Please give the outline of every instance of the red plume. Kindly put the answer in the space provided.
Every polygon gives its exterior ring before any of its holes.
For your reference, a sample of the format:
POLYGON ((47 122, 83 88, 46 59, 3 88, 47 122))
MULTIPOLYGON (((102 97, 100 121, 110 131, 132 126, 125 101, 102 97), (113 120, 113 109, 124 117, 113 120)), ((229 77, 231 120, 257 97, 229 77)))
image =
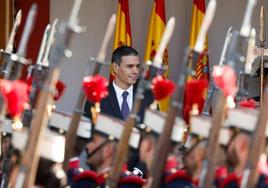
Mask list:
POLYGON ((13 81, 5 80, 0 80, 0 86, 1 94, 3 95, 5 103, 6 103, 8 112, 11 116, 12 117, 19 116, 22 112, 24 109, 24 105, 28 102, 29 98, 29 86, 25 82, 18 80, 13 81))
POLYGON ((56 84, 56 91, 54 97, 53 97, 56 102, 61 96, 62 96, 64 91, 65 91, 66 86, 62 81, 58 80, 56 84))
POLYGON ((232 67, 228 66, 224 66, 222 67, 218 66, 214 66, 212 76, 213 74, 213 79, 216 86, 220 88, 223 92, 224 96, 226 97, 230 95, 233 96, 235 95, 237 91, 236 82, 236 75, 232 67))
POLYGON ((204 104, 207 90, 208 86, 209 85, 208 80, 204 79, 196 80, 198 79, 192 79, 188 81, 187 82, 185 88, 184 100, 184 104, 183 113, 185 121, 188 122, 189 118, 189 114, 192 109, 192 106, 197 103, 199 112, 203 112, 202 111, 204 104))
POLYGON ((246 100, 242 100, 239 104, 240 107, 248 108, 255 109, 256 107, 256 101, 252 99, 244 99, 246 100))
POLYGON ((90 102, 95 103, 99 102, 108 95, 108 91, 107 88, 108 84, 107 79, 99 75, 94 75, 96 76, 92 76, 84 77, 83 84, 84 91, 87 98, 90 102))
POLYGON ((154 97, 156 100, 160 100, 172 95, 174 93, 175 89, 175 85, 173 81, 166 79, 165 79, 161 76, 157 76, 152 80, 152 84, 151 87, 154 97))

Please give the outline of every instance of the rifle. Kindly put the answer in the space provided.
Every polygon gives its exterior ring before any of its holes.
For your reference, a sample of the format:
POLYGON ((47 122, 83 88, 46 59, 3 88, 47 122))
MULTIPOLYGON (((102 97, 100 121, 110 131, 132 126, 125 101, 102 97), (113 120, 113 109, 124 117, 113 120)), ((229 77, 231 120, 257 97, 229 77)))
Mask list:
MULTIPOLYGON (((208 94, 207 94, 204 106, 202 113, 202 115, 207 116, 211 115, 210 114, 210 109, 214 92, 216 88, 213 82, 213 80, 211 80, 209 85, 208 94)), ((232 33, 231 34, 232 27, 229 27, 229 28, 226 35, 225 40, 222 51, 219 63, 219 66, 222 66, 226 60, 226 56, 227 48, 230 43, 230 40, 232 33)))
MULTIPOLYGON (((73 154, 73 151, 76 140, 76 135, 78 128, 81 116, 83 112, 82 108, 84 104, 85 100, 85 94, 82 88, 81 87, 80 91, 76 106, 73 112, 71 120, 68 131, 66 135, 65 157, 64 164, 64 169, 67 170, 68 168, 68 161, 73 154)), ((116 16, 113 14, 110 19, 107 28, 101 47, 96 60, 94 59, 90 59, 92 60, 90 61, 95 63, 95 67, 93 71, 93 75, 95 75, 99 73, 101 68, 101 65, 105 63, 104 62, 106 55, 107 47, 111 37, 114 31, 116 20, 116 16)), ((87 71, 86 74, 87 76, 89 71, 87 71)))
POLYGON ((260 107, 260 110, 257 121, 255 125, 255 131, 252 137, 252 139, 250 143, 250 148, 247 161, 246 167, 244 171, 243 176, 241 183, 241 188, 247 188, 254 187, 257 183, 257 179, 258 181, 259 174, 257 171, 258 162, 261 154, 263 151, 265 144, 265 136, 267 125, 267 120, 268 114, 266 109, 268 105, 268 86, 266 82, 266 86, 264 91, 264 95, 263 106, 260 107))
POLYGON ((11 33, 6 47, 5 50, 1 49, 0 52, 4 55, 5 61, 4 65, 2 65, 1 69, 1 73, 5 74, 6 64, 8 60, 6 59, 10 56, 11 56, 13 50, 14 40, 16 34, 21 23, 22 13, 22 12, 23 11, 19 10, 16 16, 11 33))
POLYGON ((263 7, 261 7, 260 18, 260 29, 259 38, 261 50, 261 60, 260 64, 261 68, 260 72, 261 80, 260 107, 260 113, 256 124, 256 128, 251 141, 250 144, 250 149, 247 162, 246 167, 244 171, 242 180, 241 185, 242 188, 246 188, 253 187, 256 185, 258 176, 257 167, 260 155, 265 145, 265 137, 267 118, 268 114, 266 109, 268 105, 268 87, 267 82, 265 88, 263 91, 264 81, 263 77, 264 75, 264 65, 263 59, 264 51, 265 31, 264 12, 263 7))
POLYGON ((140 109, 142 101, 144 97, 143 95, 146 89, 149 89, 150 85, 150 81, 157 73, 161 68, 162 58, 164 52, 173 32, 175 24, 175 19, 173 16, 168 22, 160 43, 159 48, 154 58, 154 62, 149 68, 149 76, 147 76, 147 71, 144 71, 140 81, 139 81, 137 89, 137 93, 136 93, 134 102, 133 107, 130 114, 125 123, 123 132, 121 138, 117 147, 117 152, 115 158, 113 162, 113 166, 110 173, 107 183, 108 187, 113 188, 117 187, 117 183, 119 179, 123 163, 128 153, 128 145, 125 143, 128 143, 133 128, 136 122, 137 115, 140 109))
MULTIPOLYGON (((60 72, 59 67, 60 61, 65 54, 66 48, 69 47, 70 43, 73 33, 77 33, 82 31, 81 27, 77 25, 78 21, 78 15, 82 1, 83 0, 76 0, 75 2, 68 22, 60 22, 59 29, 56 34, 55 48, 53 48, 50 61, 51 65, 51 70, 40 93, 38 97, 36 109, 36 114, 33 118, 31 126, 32 128, 31 133, 29 139, 29 143, 23 156, 21 170, 18 177, 24 179, 24 183, 23 187, 28 188, 34 185, 35 178, 40 157, 40 150, 41 145, 44 135, 45 130, 47 126, 50 114, 48 107, 53 101, 53 91, 60 72)), ((19 180, 22 183, 23 181, 19 180)))
POLYGON ((56 29, 56 25, 58 21, 59 20, 55 19, 52 25, 53 26, 47 25, 47 26, 44 32, 44 33, 40 48, 36 64, 34 65, 30 65, 28 74, 28 78, 29 80, 32 74, 32 80, 29 104, 30 107, 24 111, 22 121, 23 125, 27 127, 30 127, 32 118, 34 112, 33 112, 36 102, 37 94, 43 86, 44 82, 48 75, 49 68, 48 55, 51 48, 53 42, 56 29))
POLYGON ((264 52, 266 36, 265 31, 265 20, 264 9, 262 5, 260 13, 260 22, 259 27, 260 29, 259 34, 259 38, 261 53, 260 70, 260 106, 262 106, 263 102, 263 98, 264 82, 264 52))
MULTIPOLYGON (((226 101, 226 99, 221 92, 221 94, 217 102, 215 114, 212 118, 212 127, 210 132, 210 136, 208 142, 208 148, 206 153, 206 157, 203 163, 203 165, 200 180, 200 188, 205 188, 213 186, 214 176, 215 172, 214 171, 216 163, 216 158, 219 148, 218 142, 219 138, 220 130, 223 122, 224 114, 224 108, 226 101)), ((237 67, 234 69, 237 70, 241 64, 244 64, 245 58, 243 54, 244 45, 246 41, 249 36, 251 28, 250 21, 251 15, 253 11, 256 1, 252 0, 249 0, 247 8, 245 13, 245 17, 240 31, 234 31, 232 35, 229 50, 227 57, 226 64, 227 64, 233 67, 237 67)))
MULTIPOLYGON (((22 36, 19 46, 17 54, 13 54, 11 48, 13 47, 14 37, 19 25, 20 25, 21 19, 21 12, 18 13, 16 19, 15 24, 12 30, 13 32, 10 37, 8 44, 7 48, 6 46, 7 52, 1 52, 6 55, 5 56, 5 61, 3 67, 1 68, 4 74, 4 79, 10 79, 16 77, 21 74, 18 70, 12 73, 14 75, 12 76, 11 77, 11 73, 13 65, 13 61, 17 61, 17 63, 22 64, 29 64, 29 61, 24 58, 26 50, 27 42, 30 34, 32 30, 33 24, 35 20, 36 10, 36 4, 33 4, 28 14, 22 36)), ((5 115, 5 106, 2 95, 1 97, 0 106, 0 115, 2 120, 5 115)))
POLYGON ((159 139, 158 147, 156 148, 156 152, 155 157, 152 164, 152 168, 150 170, 152 173, 151 180, 152 178, 152 183, 151 187, 156 188, 160 187, 162 179, 162 174, 170 148, 170 140, 175 120, 176 115, 179 114, 179 117, 182 117, 182 111, 184 95, 184 90, 185 84, 188 74, 192 72, 191 67, 195 67, 194 64, 196 64, 200 53, 203 51, 204 47, 205 37, 209 27, 212 21, 215 10, 216 5, 216 1, 212 0, 208 6, 208 10, 206 14, 199 33, 196 44, 195 43, 194 49, 188 49, 184 58, 182 67, 180 70, 179 78, 177 84, 177 91, 174 96, 170 106, 168 110, 167 116, 163 130, 163 131, 159 139), (193 54, 193 59, 188 60, 189 54, 193 54), (185 72, 185 66, 187 69, 185 72), (188 65, 191 64, 191 66, 188 65))
POLYGON ((24 58, 26 54, 26 47, 29 41, 29 37, 33 29, 34 24, 36 19, 37 8, 37 4, 33 4, 28 14, 26 22, 24 28, 23 32, 18 49, 17 53, 16 54, 12 54, 6 63, 6 70, 4 78, 7 79, 15 80, 20 78, 22 73, 23 65, 28 65, 31 63, 26 59, 24 58), (14 62, 16 62, 15 66, 14 63, 14 62))
MULTIPOLYGON (((212 176, 213 176, 214 171, 214 167, 209 167, 209 165, 215 165, 217 160, 216 157, 217 157, 214 153, 219 151, 214 151, 214 149, 218 149, 218 147, 216 146, 218 139, 220 135, 220 128, 222 124, 223 120, 224 110, 223 106, 225 105, 225 99, 221 92, 215 107, 215 115, 213 112, 212 117, 211 119, 210 114, 210 110, 213 94, 216 87, 215 86, 213 82, 213 80, 212 79, 209 86, 209 90, 207 95, 206 98, 203 110, 201 115, 191 117, 191 127, 193 127, 194 122, 199 122, 198 127, 200 126, 200 122, 205 122, 202 124, 206 123, 210 125, 209 131, 210 131, 208 143, 208 150, 206 154, 206 158, 203 163, 201 172, 200 181, 200 185, 203 186, 205 179, 206 175, 211 177, 212 176), (212 125, 219 125, 219 127, 217 126, 210 126, 212 125)), ((230 38, 232 34, 231 31, 232 28, 230 27, 227 32, 220 59, 219 65, 222 66, 223 64, 226 60, 226 53, 227 47, 230 43, 230 38)))
MULTIPOLYGON (((14 39, 17 31, 20 25, 21 21, 22 14, 21 10, 19 10, 16 16, 10 36, 7 44, 5 50, 1 49, 0 48, 0 53, 4 56, 5 62, 6 62, 9 57, 10 57, 13 50, 14 39)), ((0 121, 3 121, 4 117, 3 118, 5 112, 4 101, 2 96, 0 96, 0 121)), ((1 144, 2 137, 0 134, 0 146, 1 144)), ((2 70, 5 65, 4 63, 1 68, 1 73, 2 71, 2 70)), ((0 147, 0 154, 0 156, 2 152, 0 147)))

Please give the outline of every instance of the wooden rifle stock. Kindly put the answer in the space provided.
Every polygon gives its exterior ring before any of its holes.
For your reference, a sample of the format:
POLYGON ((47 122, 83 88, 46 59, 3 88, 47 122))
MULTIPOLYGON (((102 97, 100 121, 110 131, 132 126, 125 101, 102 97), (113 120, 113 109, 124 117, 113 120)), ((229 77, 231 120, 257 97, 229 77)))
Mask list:
POLYGON ((29 139, 29 144, 23 157, 23 164, 26 168, 26 175, 24 185, 25 188, 32 187, 34 184, 35 178, 40 157, 40 148, 42 141, 44 137, 45 130, 48 123, 49 117, 49 111, 48 106, 52 104, 53 100, 53 94, 52 92, 57 81, 59 76, 59 69, 55 68, 50 74, 47 81, 46 82, 44 88, 40 93, 38 99, 36 111, 36 115, 34 117, 32 121, 32 130, 29 139))
POLYGON ((141 79, 138 84, 137 90, 132 110, 124 125, 124 129, 121 138, 117 147, 115 158, 113 162, 112 169, 106 182, 109 188, 115 188, 117 187, 117 183, 119 179, 123 164, 128 153, 128 144, 129 140, 132 130, 136 123, 136 120, 138 116, 138 113, 140 109, 144 95, 145 90, 149 89, 150 85, 150 81, 156 74, 158 70, 158 68, 151 66, 150 65, 149 74, 150 72, 149 78, 146 79, 146 72, 148 71, 144 71, 144 72, 141 79))
MULTIPOLYGON (((215 107, 216 108, 213 115, 212 113, 212 119, 210 132, 207 147, 206 155, 203 164, 201 172, 200 183, 200 187, 208 187, 212 186, 217 158, 216 159, 219 148, 218 147, 218 143, 220 131, 223 122, 224 116, 224 112, 225 108, 224 107, 226 103, 226 99, 223 95, 221 91, 215 107)), ((215 85, 212 79, 209 86, 209 90, 206 99, 202 114, 201 116, 209 116, 210 114, 209 110, 210 110, 213 94, 215 89, 215 85)), ((222 66, 224 61, 226 60, 226 51, 227 47, 230 43, 231 32, 231 28, 229 28, 227 32, 224 45, 222 51, 221 58, 218 66, 222 66)))
MULTIPOLYGON (((208 141, 208 147, 205 160, 204 160, 201 173, 200 182, 200 188, 203 188, 212 187, 215 173, 216 157, 218 156, 219 146, 218 142, 219 138, 220 130, 223 122, 224 114, 224 106, 226 102, 226 101, 225 97, 221 94, 219 100, 218 98, 215 114, 213 114, 212 121, 212 127, 210 133, 210 137, 208 141)), ((236 75, 239 75, 239 67, 242 63, 244 65, 245 60, 244 51, 243 51, 246 43, 247 37, 246 37, 242 35, 237 31, 233 31, 233 32, 231 36, 230 44, 228 54, 227 52, 226 64, 232 67, 233 67, 236 72, 236 75)))
POLYGON ((32 127, 31 134, 29 140, 29 144, 23 156, 22 165, 21 170, 22 168, 21 174, 25 174, 24 188, 28 188, 33 187, 40 157, 40 147, 42 143, 50 115, 52 109, 48 109, 49 105, 53 104, 53 94, 54 88, 60 72, 58 67, 60 63, 62 58, 65 54, 66 47, 69 47, 71 38, 74 32, 79 32, 80 27, 77 24, 77 19, 81 4, 82 0, 75 0, 74 4, 70 18, 68 23, 64 22, 60 23, 58 32, 56 33, 56 37, 55 47, 52 52, 51 57, 52 69, 46 81, 45 80, 45 85, 41 91, 38 97, 37 103, 36 114, 32 121, 32 127))
MULTIPOLYGON (((85 100, 85 94, 82 88, 81 87, 78 99, 74 110, 72 116, 71 120, 66 137, 65 155, 64 160, 64 169, 67 170, 68 168, 68 161, 73 154, 73 150, 75 145, 76 139, 76 135, 78 128, 81 116, 83 112, 83 110, 82 110, 85 100)), ((96 60, 91 60, 95 63, 95 67, 93 71, 93 75, 95 75, 99 73, 106 56, 107 47, 114 30, 116 21, 116 16, 112 15, 108 24, 107 28, 101 47, 98 55, 96 60)), ((87 76, 88 74, 88 70, 86 74, 87 76)))
POLYGON ((259 175, 257 171, 258 162, 261 154, 263 151, 265 145, 267 124, 268 114, 267 107, 268 109, 268 86, 266 83, 266 87, 264 91, 264 97, 263 104, 260 108, 260 112, 256 125, 255 131, 253 135, 252 139, 250 143, 250 148, 247 161, 246 168, 244 171, 242 180, 241 184, 241 188, 250 188, 255 187, 258 179, 259 175))
POLYGON ((260 106, 262 106, 263 102, 263 98, 264 82, 264 53, 266 36, 265 31, 265 20, 264 9, 262 5, 260 15, 260 26, 259 39, 261 52, 260 69, 260 106))
POLYGON ((170 106, 169 107, 165 123, 163 129, 162 133, 160 136, 156 150, 155 156, 150 171, 152 173, 151 177, 152 179, 152 183, 151 187, 153 188, 157 188, 161 186, 162 178, 162 174, 166 161, 168 154, 170 151, 171 134, 173 129, 174 122, 177 115, 180 114, 180 117, 182 117, 182 111, 184 94, 184 90, 185 84, 187 77, 192 71, 191 66, 188 65, 194 63, 197 61, 198 57, 198 53, 195 52, 190 49, 188 49, 185 56, 184 57, 183 63, 181 68, 177 85, 177 89, 170 106), (190 54, 192 54, 192 58, 191 59, 189 63, 189 58, 190 54))
POLYGON ((224 115, 226 100, 225 96, 224 98, 222 91, 220 94, 217 100, 217 102, 215 112, 212 117, 212 125, 210 131, 207 147, 205 160, 203 161, 203 165, 201 173, 200 182, 200 188, 203 188, 212 187, 214 179, 215 168, 217 160, 217 154, 219 151, 219 145, 218 143, 220 131, 224 119, 224 115))
POLYGON ((31 75, 32 77, 32 85, 29 98, 30 96, 29 102, 30 108, 25 110, 23 113, 22 122, 25 127, 30 127, 33 113, 33 109, 36 102, 36 100, 37 94, 39 89, 41 89, 41 84, 42 86, 45 79, 46 79, 48 74, 45 75, 47 76, 44 76, 42 67, 40 66, 39 61, 40 63, 45 50, 46 42, 48 37, 48 33, 51 27, 50 28, 50 24, 48 24, 44 32, 43 37, 39 51, 39 52, 36 65, 30 65, 28 68, 28 74, 27 79, 30 79, 31 75))
MULTIPOLYGON (((128 153, 128 142, 133 128, 136 123, 137 114, 141 106, 143 96, 141 93, 140 97, 136 97, 135 96, 135 101, 131 112, 125 123, 123 132, 117 148, 115 159, 113 162, 113 167, 108 178, 107 183, 108 187, 111 188, 116 188, 122 168, 123 164, 128 153)), ((137 92, 136 96, 139 94, 137 92)))

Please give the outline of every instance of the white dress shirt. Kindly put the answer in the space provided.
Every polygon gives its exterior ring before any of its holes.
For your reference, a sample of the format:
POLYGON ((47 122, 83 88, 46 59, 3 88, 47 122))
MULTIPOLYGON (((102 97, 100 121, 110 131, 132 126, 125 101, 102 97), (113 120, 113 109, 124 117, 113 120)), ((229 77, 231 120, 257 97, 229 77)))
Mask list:
POLYGON ((127 97, 127 101, 130 112, 131 111, 133 104, 133 85, 132 85, 126 90, 124 90, 120 88, 116 85, 114 81, 113 82, 113 87, 114 87, 117 99, 120 109, 120 111, 122 107, 123 97, 122 95, 124 91, 127 91, 129 95, 127 97))

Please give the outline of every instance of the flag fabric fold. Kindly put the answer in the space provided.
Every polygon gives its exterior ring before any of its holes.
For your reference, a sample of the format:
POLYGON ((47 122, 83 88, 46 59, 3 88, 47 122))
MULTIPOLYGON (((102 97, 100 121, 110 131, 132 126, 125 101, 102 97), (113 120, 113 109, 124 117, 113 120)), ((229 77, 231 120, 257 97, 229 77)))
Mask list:
MULTIPOLYGON (((205 0, 193 0, 192 17, 191 25, 190 42, 190 47, 193 49, 196 42, 197 37, 203 20, 205 13, 206 6, 205 4, 205 0)), ((196 67, 194 67, 196 73, 195 78, 198 79, 204 79, 209 80, 209 62, 207 50, 208 46, 208 41, 206 40, 204 51, 199 57, 196 67)))

